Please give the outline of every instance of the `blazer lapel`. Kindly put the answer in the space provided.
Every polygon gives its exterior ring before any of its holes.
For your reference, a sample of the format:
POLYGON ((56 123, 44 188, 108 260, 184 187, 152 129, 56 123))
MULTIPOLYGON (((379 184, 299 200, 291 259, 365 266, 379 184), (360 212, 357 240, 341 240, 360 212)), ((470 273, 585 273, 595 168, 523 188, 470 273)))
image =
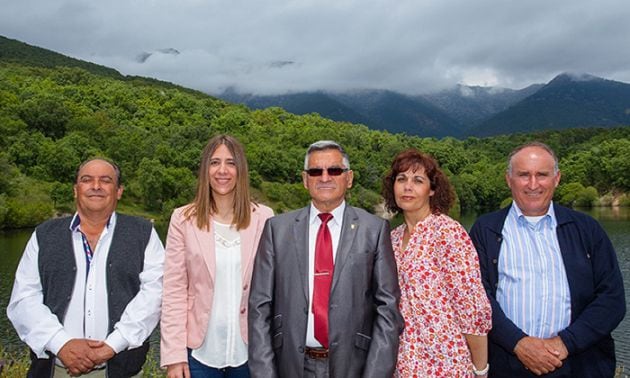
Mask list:
POLYGON ((352 207, 347 205, 345 209, 344 213, 340 238, 335 259, 333 278, 331 289, 331 293, 333 292, 346 262, 351 252, 351 248, 359 226, 357 214, 352 207))
POLYGON ((306 301, 308 304, 309 292, 309 287, 308 283, 309 273, 308 261, 309 253, 309 241, 308 237, 309 233, 309 211, 310 207, 305 207, 296 215, 295 222, 293 226, 294 242, 294 246, 293 250, 295 251, 298 264, 299 274, 302 280, 302 286, 306 301))
POLYGON ((251 276, 250 272, 256 251, 255 241, 259 227, 260 218, 257 212, 252 212, 251 217, 250 224, 247 228, 240 231, 241 243, 241 263, 242 281, 243 285, 248 285, 251 276))
POLYGON ((194 221, 190 221, 191 226, 196 237, 198 250, 197 252, 201 254, 204 260, 210 276, 211 282, 214 282, 216 266, 216 257, 214 252, 215 248, 214 231, 214 225, 212 219, 210 219, 209 230, 202 230, 197 227, 194 221))

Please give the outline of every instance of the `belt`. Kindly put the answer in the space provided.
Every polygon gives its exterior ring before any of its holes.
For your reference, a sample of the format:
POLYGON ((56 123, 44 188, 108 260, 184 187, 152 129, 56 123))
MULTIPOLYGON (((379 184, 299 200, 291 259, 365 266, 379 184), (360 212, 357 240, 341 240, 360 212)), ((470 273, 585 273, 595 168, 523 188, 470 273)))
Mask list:
POLYGON ((316 348, 306 347, 305 350, 305 355, 310 358, 313 359, 325 359, 329 357, 329 350, 324 348, 316 348))

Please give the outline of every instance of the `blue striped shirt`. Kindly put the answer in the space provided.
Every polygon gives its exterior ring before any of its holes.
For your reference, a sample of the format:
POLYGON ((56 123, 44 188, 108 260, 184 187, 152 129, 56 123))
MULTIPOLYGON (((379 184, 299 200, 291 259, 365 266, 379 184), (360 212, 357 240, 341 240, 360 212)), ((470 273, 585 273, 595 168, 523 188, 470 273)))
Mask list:
POLYGON ((498 261, 499 280, 496 297, 497 301, 507 317, 529 336, 548 338, 554 336, 570 324, 571 307, 569 287, 556 232, 557 221, 552 207, 536 222, 536 218, 528 220, 514 202, 504 223, 502 232, 503 240, 498 261))

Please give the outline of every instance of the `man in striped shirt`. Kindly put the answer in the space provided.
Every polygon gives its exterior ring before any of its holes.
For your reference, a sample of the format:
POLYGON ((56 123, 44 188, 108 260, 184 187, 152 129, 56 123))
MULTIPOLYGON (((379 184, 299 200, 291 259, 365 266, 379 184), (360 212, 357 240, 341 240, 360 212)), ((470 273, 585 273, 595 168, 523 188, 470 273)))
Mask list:
POLYGON ((622 278, 611 242, 599 224, 585 214, 554 204, 552 198, 560 180, 558 161, 553 151, 545 144, 534 142, 517 147, 509 156, 506 180, 512 192, 513 204, 506 208, 480 217, 474 225, 470 234, 479 254, 483 281, 493 308, 493 328, 489 336, 490 377, 528 377, 536 375, 559 377, 613 377, 615 367, 615 353, 611 332, 625 316, 625 300, 622 278))

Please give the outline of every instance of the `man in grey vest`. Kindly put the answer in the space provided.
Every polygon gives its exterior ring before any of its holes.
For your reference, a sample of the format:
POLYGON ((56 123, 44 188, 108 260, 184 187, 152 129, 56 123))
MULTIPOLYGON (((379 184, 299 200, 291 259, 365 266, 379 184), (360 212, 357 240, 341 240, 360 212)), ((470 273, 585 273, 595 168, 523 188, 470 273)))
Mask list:
POLYGON ((19 264, 7 313, 19 336, 31 349, 31 364, 28 377, 62 377, 83 375, 93 377, 127 377, 140 376, 149 346, 147 340, 159 320, 161 303, 164 248, 150 222, 140 218, 118 214, 114 211, 123 192, 119 167, 103 158, 85 161, 78 169, 74 186, 76 209, 74 216, 49 220, 38 226, 29 241, 19 264))

